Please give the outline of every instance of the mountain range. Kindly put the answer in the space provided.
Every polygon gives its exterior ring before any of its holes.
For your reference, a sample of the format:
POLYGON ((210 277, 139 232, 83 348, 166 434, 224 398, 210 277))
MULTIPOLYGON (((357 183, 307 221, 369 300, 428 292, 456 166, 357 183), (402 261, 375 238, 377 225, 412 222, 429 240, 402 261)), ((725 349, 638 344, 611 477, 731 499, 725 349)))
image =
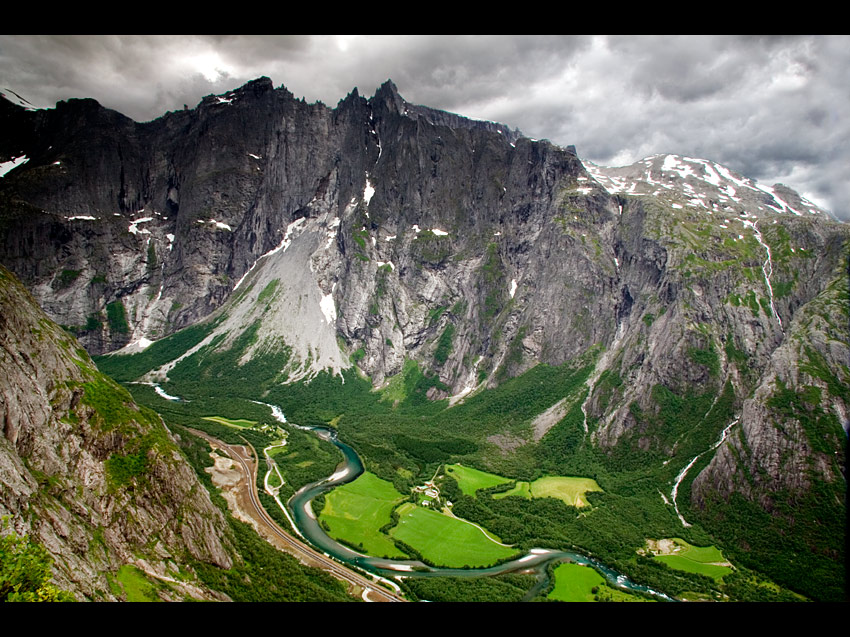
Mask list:
MULTIPOLYGON (((45 374, 80 387, 103 380, 72 336, 117 380, 157 383, 160 390, 197 401, 217 385, 240 399, 276 402, 305 421, 334 422, 362 454, 369 470, 405 489, 432 466, 410 451, 410 439, 431 444, 459 435, 476 449, 444 456, 525 480, 545 473, 594 474, 611 497, 651 504, 644 531, 684 532, 715 542, 743 566, 811 599, 843 599, 847 430, 850 425, 849 227, 784 185, 765 186, 705 159, 660 154, 617 169, 582 161, 576 149, 528 138, 515 129, 407 103, 390 80, 368 99, 355 89, 334 108, 307 103, 262 77, 224 95, 205 97, 198 106, 139 124, 88 99, 61 101, 55 109, 33 110, 0 98, 0 262, 20 280, 49 319, 65 328, 49 338, 68 354, 45 374), (326 385, 382 399, 355 417, 318 390, 326 385), (489 415, 474 426, 462 418, 490 399, 489 415), (386 413, 384 425, 366 424, 368 411, 386 413), (562 387, 559 369, 575 374, 562 387)), ((34 458, 38 429, 59 450, 63 416, 34 416, 47 402, 86 403, 88 393, 33 386, 31 375, 3 374, 4 435, 20 458, 34 458)), ((88 484, 65 452, 50 452, 35 469, 75 484, 88 484)), ((7 321, 4 345, 37 333, 27 308, 19 322, 7 321)), ((27 360, 43 345, 28 339, 26 346, 5 347, 14 360, 27 360)), ((99 452, 102 459, 141 448, 127 439, 99 452)), ((598 553, 617 553, 598 538, 582 546, 598 553)), ((230 567, 223 548, 212 561, 230 567)))

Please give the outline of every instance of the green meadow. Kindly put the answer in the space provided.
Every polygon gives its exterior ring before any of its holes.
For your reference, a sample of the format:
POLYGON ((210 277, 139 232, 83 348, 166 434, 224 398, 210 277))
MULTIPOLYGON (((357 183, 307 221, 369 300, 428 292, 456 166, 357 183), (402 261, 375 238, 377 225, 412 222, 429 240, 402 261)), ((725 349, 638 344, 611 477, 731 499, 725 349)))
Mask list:
POLYGON ((487 488, 503 484, 509 483, 510 479, 458 464, 454 464, 445 466, 447 474, 454 478, 462 492, 467 495, 474 496, 476 491, 483 488, 487 488))
POLYGON ((367 471, 352 482, 338 487, 326 495, 324 507, 320 515, 320 520, 326 527, 330 536, 373 556, 394 557, 406 558, 389 537, 379 530, 392 521, 391 513, 394 507, 406 498, 396 490, 391 483, 380 479, 367 471))
MULTIPOLYGON (((586 492, 600 492, 604 491, 593 478, 554 476, 544 476, 532 482, 518 481, 510 490, 492 495, 496 499, 514 496, 530 499, 551 497, 561 500, 567 505, 577 507, 589 506, 585 496, 586 492)), ((509 483, 511 479, 458 464, 446 465, 446 473, 456 480, 460 489, 465 495, 474 496, 478 490, 509 483)))
POLYGON ((399 522, 390 532, 392 536, 412 547, 421 554, 424 559, 436 565, 456 568, 471 567, 486 567, 518 554, 517 550, 503 546, 490 539, 477 527, 467 522, 409 503, 404 503, 398 510, 399 522))
POLYGON ((590 478, 574 477, 546 476, 532 482, 517 482, 516 486, 507 492, 496 494, 492 497, 498 499, 510 496, 516 496, 526 498, 544 498, 549 497, 561 500, 569 506, 580 507, 589 505, 585 497, 586 492, 602 492, 602 490, 594 479, 590 478))
POLYGON ((714 546, 700 547, 692 545, 680 538, 672 538, 673 548, 669 554, 656 555, 652 558, 666 564, 671 568, 691 573, 695 573, 707 576, 717 580, 732 572, 732 570, 722 552, 714 546))
POLYGON ((647 601, 642 598, 608 586, 604 578, 594 568, 573 563, 562 563, 554 570, 555 582, 553 590, 549 593, 548 598, 556 601, 573 602, 616 601, 647 601))
POLYGON ((208 416, 201 419, 232 427, 245 428, 254 426, 258 422, 244 419, 231 419, 219 416, 208 416))
POLYGON ((141 570, 132 565, 123 565, 116 574, 116 578, 123 588, 127 601, 132 602, 156 602, 161 601, 157 594, 157 586, 149 580, 141 570))
POLYGON ((653 558, 666 564, 671 568, 687 572, 705 575, 719 581, 724 576, 733 571, 730 567, 699 562, 677 555, 659 556, 653 558))

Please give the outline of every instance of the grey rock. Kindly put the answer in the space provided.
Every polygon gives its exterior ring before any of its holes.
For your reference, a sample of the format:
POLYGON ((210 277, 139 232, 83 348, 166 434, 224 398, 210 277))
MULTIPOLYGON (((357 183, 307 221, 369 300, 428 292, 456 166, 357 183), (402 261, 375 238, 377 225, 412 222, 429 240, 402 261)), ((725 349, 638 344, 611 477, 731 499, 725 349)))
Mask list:
MULTIPOLYGON (((231 550, 227 543, 227 523, 213 504, 158 418, 145 417, 125 394, 117 393, 112 401, 124 402, 122 408, 137 415, 114 429, 94 405, 115 385, 103 377, 77 342, 45 316, 33 299, 7 269, 0 267, 0 358, 4 372, 0 384, 0 484, 0 517, 10 516, 12 529, 41 543, 54 558, 53 582, 82 599, 114 599, 106 577, 124 564, 138 564, 138 556, 145 555, 148 564, 163 564, 167 559, 185 562, 189 557, 227 568, 232 565, 231 550), (148 434, 158 441, 147 452, 147 471, 123 485, 110 482, 107 460, 135 452, 139 438, 148 434), (158 538, 154 553, 150 553, 150 538, 158 538)), ((193 592, 209 600, 217 596, 194 584, 193 592)))

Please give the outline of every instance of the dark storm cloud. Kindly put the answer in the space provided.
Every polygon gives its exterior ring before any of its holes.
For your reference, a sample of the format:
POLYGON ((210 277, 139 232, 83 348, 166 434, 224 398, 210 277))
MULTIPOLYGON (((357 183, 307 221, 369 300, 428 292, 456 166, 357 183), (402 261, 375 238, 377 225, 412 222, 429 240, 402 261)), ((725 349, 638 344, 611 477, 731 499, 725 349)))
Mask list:
POLYGON ((497 100, 513 89, 521 91, 524 86, 544 79, 557 72, 578 52, 590 45, 590 38, 578 36, 427 36, 409 41, 402 65, 388 66, 386 72, 392 74, 397 86, 414 89, 418 100, 431 104, 440 102, 444 108, 459 108, 464 105, 489 100, 497 100))
POLYGON ((506 123, 531 136, 577 146, 581 157, 600 163, 626 164, 651 154, 668 152, 711 159, 764 183, 783 182, 850 219, 850 187, 846 178, 850 137, 850 39, 845 37, 697 36, 267 36, 201 35, 195 36, 0 36, 0 88, 11 88, 40 106, 51 106, 59 99, 89 96, 138 120, 150 120, 169 110, 195 106, 204 94, 223 93, 264 74, 299 97, 334 105, 356 86, 367 97, 387 78, 392 78, 407 101, 506 123))

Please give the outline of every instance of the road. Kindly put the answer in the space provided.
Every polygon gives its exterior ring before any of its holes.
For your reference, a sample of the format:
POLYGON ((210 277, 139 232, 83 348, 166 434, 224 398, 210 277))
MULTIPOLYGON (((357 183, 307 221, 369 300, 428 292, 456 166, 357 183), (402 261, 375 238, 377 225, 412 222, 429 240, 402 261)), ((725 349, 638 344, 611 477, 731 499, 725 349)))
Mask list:
POLYGON ((243 512, 253 519, 257 529, 264 538, 277 548, 293 555, 306 565, 320 568, 346 583, 355 591, 359 591, 362 598, 366 601, 389 602, 406 601, 401 597, 387 590, 360 574, 349 569, 285 532, 268 514, 260 503, 256 485, 257 464, 251 447, 230 445, 192 428, 191 432, 204 439, 215 449, 220 449, 235 461, 242 475, 238 485, 237 494, 243 512))

